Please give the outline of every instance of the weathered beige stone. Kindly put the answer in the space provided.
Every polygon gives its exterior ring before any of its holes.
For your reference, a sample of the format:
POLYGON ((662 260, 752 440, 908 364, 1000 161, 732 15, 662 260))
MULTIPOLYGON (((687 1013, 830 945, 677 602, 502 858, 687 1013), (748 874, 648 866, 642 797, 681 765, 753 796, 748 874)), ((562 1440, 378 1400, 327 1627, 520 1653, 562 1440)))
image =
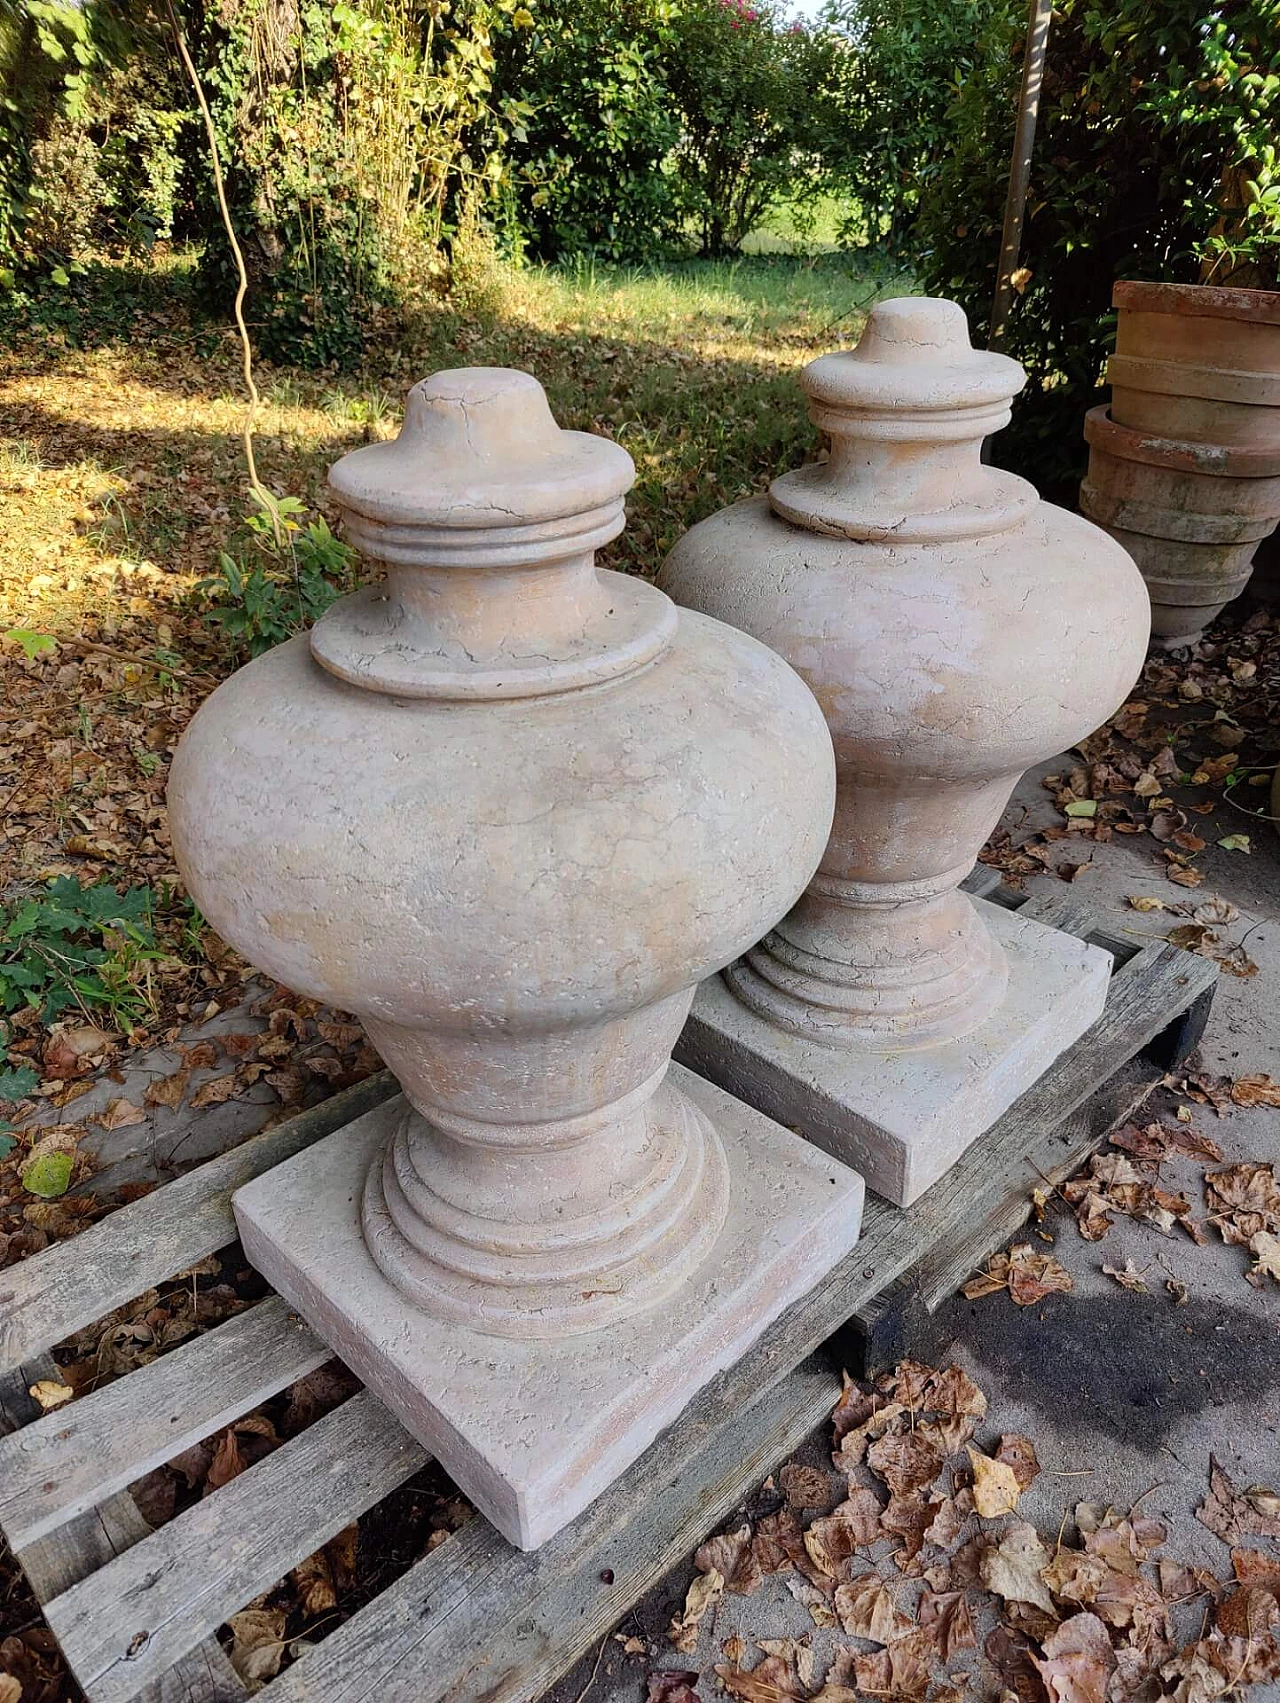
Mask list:
MULTIPOLYGON (((652 585, 595 568, 593 550, 619 532, 633 464, 618 445, 557 428, 540 387, 525 374, 483 369, 439 374, 412 390, 400 438, 353 452, 331 474, 349 536, 387 579, 338 603, 311 632, 254 661, 218 689, 194 720, 174 761, 168 805, 176 852, 191 894, 224 938, 286 985, 359 1014, 411 1102, 363 1173, 363 1249, 396 1296, 403 1322, 533 1344, 600 1334, 664 1306, 705 1307, 703 1345, 717 1333, 717 1285, 702 1281, 735 1222, 736 1181, 717 1125, 667 1070, 697 979, 732 960, 793 902, 816 865, 831 822, 835 769, 822 713, 797 675, 756 640, 676 607, 652 585)), ((310 1314, 311 1264, 295 1233, 326 1172, 300 1166, 288 1237, 272 1244, 271 1177, 254 1188, 255 1245, 276 1284, 323 1332, 334 1313, 310 1314)), ((443 1361, 389 1356, 390 1333, 359 1357, 344 1326, 341 1345, 377 1391, 404 1412, 404 1379, 418 1388, 423 1415, 447 1396, 443 1361)), ((355 1252, 335 1250, 328 1304, 360 1323, 355 1252)), ((860 1183, 837 1167, 847 1223, 824 1257, 829 1265, 856 1233, 860 1183)), ((464 1419, 446 1442, 422 1426, 451 1468, 473 1448, 464 1419)), ((524 1419, 535 1451, 560 1418, 533 1405, 524 1419)), ((329 1202, 313 1199, 316 1232, 328 1236, 329 1202)), ((732 1339, 751 1329, 737 1293, 732 1339)), ((773 1129, 780 1155, 795 1138, 773 1129)))
MULTIPOLYGON (((953 302, 913 297, 878 304, 856 350, 821 357, 802 376, 813 420, 831 437, 829 459, 775 479, 768 497, 744 501, 693 528, 673 549, 658 582, 680 602, 740 626, 783 654, 809 682, 826 714, 836 748, 839 791, 832 835, 815 880, 789 916, 726 975, 735 996, 772 1029, 845 1051, 850 1061, 847 1107, 858 1118, 867 1113, 865 1056, 959 1043, 996 1019, 1008 990, 1008 959, 965 895, 957 891, 1024 769, 1090 733, 1120 702, 1141 668, 1151 619, 1145 587, 1129 556, 1101 530, 1040 500, 1026 481, 981 463, 982 439, 1005 424, 1024 373, 1013 360, 970 348, 964 314, 953 302)), ((1006 1106, 1051 1060, 1026 1051, 1020 1071, 1002 1071, 1006 1106)), ((1091 1021, 1074 1001, 1076 1026, 1057 1024, 1057 1051, 1091 1021)))

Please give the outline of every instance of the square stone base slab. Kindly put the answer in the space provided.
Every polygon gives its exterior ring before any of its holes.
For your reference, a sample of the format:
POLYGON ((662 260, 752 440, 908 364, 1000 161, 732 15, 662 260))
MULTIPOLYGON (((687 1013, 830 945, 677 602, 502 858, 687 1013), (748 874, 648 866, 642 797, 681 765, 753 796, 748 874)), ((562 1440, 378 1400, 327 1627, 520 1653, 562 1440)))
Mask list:
POLYGON ((919 1050, 841 1049, 798 1037, 771 1025, 738 1002, 719 975, 702 983, 674 1055, 684 1064, 741 1097, 863 1174, 868 1187, 899 1206, 908 1206, 954 1165, 964 1151, 1092 1025, 1104 1008, 1112 965, 1112 955, 1073 936, 980 899, 973 901, 1009 958, 1009 983, 1004 1001, 987 1023, 961 1040, 919 1050))
POLYGON ((690 1281, 665 1303, 617 1327, 564 1340, 513 1342, 434 1320, 403 1299, 372 1263, 359 1228, 359 1202, 366 1170, 404 1108, 399 1095, 238 1190, 232 1201, 243 1245, 251 1262, 436 1458, 488 1519, 518 1548, 535 1549, 594 1500, 718 1372, 737 1360, 775 1317, 804 1294, 858 1241, 864 1191, 862 1178, 711 1084, 673 1065, 674 1080, 714 1122, 725 1146, 731 1181, 730 1212, 718 1242, 690 1281))

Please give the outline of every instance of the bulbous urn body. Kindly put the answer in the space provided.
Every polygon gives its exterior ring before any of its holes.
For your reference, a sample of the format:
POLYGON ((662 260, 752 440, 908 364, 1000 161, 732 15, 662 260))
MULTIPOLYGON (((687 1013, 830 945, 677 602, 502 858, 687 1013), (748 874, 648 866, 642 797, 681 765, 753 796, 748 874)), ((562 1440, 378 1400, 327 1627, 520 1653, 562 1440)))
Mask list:
POLYGON ((812 419, 830 435, 830 459, 776 479, 768 496, 739 503, 692 528, 670 553, 658 581, 679 602, 750 632, 784 656, 807 681, 826 713, 836 752, 838 791, 834 827, 818 873, 793 912, 726 977, 741 1001, 783 1028, 838 1045, 908 1048, 956 1039, 985 1023, 1001 1000, 1006 980, 1005 958, 966 896, 956 891, 1025 769, 1092 732, 1123 699, 1142 666, 1151 618, 1144 584, 1129 556, 1095 525, 1046 503, 1020 478, 982 465, 981 440, 1009 420, 1008 403, 1024 380, 1016 362, 970 348, 964 313, 952 302, 917 297, 878 304, 855 351, 819 358, 802 375, 812 419))
POLYGON ((832 817, 835 772, 823 717, 801 680, 757 640, 675 606, 652 586, 595 568, 593 549, 619 531, 632 464, 617 445, 557 428, 539 386, 524 374, 481 369, 437 375, 412 391, 401 437, 348 455, 330 476, 354 543, 388 571, 385 582, 334 605, 313 630, 254 661, 217 689, 193 721, 174 761, 169 798, 174 847, 189 890, 213 926, 251 961, 289 986, 359 1015, 413 1107, 366 1183, 364 1237, 379 1268, 417 1306, 499 1336, 557 1336, 595 1329, 667 1297, 707 1253, 724 1220, 727 1184, 719 1141, 708 1119, 663 1078, 697 980, 733 959, 793 902, 816 866, 832 817))

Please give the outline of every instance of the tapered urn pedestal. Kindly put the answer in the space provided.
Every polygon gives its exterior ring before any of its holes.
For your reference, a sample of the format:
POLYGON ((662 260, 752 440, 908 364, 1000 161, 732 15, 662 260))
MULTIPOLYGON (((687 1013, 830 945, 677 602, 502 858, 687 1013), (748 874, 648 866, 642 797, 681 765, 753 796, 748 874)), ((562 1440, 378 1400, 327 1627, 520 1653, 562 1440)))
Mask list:
POLYGON ((588 1503, 723 1366, 855 1243, 861 1179, 757 1113, 668 1062, 698 979, 736 956, 794 901, 818 862, 831 820, 835 771, 821 710, 790 668, 754 639, 676 607, 650 584, 596 569, 592 552, 620 531, 632 463, 617 445, 557 428, 539 386, 524 374, 484 369, 440 374, 412 391, 400 438, 351 453, 330 475, 349 536, 386 580, 335 605, 312 631, 253 662, 218 689, 193 721, 175 758, 168 802, 176 853, 193 898, 223 937, 286 985, 359 1014, 405 1093, 238 1192, 234 1211, 249 1258, 400 1417, 510 1539, 532 1548, 588 1503))
POLYGON ((672 551, 658 581, 680 604, 710 613, 764 640, 804 675, 824 709, 837 751, 838 791, 834 829, 817 875, 793 911, 741 961, 702 988, 676 1055, 862 1169, 870 1186, 902 1205, 914 1199, 1095 1020, 1104 1002, 1110 959, 1095 948, 957 891, 1025 768, 1090 733, 1122 700, 1141 668, 1150 624, 1147 594, 1131 558, 1094 525, 1044 503, 1024 480, 981 464, 981 440, 1005 424, 1024 373, 1011 359, 971 349, 963 312, 949 301, 904 298, 876 306, 857 349, 818 359, 802 375, 813 419, 831 438, 829 460, 777 478, 767 498, 746 500, 693 528, 672 551))

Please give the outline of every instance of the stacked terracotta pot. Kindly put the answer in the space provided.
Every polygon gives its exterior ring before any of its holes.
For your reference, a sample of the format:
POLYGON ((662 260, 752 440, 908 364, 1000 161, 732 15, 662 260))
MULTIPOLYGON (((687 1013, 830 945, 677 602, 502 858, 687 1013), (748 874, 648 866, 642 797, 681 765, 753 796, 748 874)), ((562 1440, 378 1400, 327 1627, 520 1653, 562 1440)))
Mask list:
POLYGON ((1280 292, 1159 283, 1119 282, 1112 298, 1118 313, 1116 352, 1107 369, 1113 401, 1086 416, 1090 463, 1080 496, 1081 511, 1121 541, 1137 563, 1151 592, 1153 641, 1166 649, 1191 643, 1249 580, 1254 551, 1280 520, 1280 292))

